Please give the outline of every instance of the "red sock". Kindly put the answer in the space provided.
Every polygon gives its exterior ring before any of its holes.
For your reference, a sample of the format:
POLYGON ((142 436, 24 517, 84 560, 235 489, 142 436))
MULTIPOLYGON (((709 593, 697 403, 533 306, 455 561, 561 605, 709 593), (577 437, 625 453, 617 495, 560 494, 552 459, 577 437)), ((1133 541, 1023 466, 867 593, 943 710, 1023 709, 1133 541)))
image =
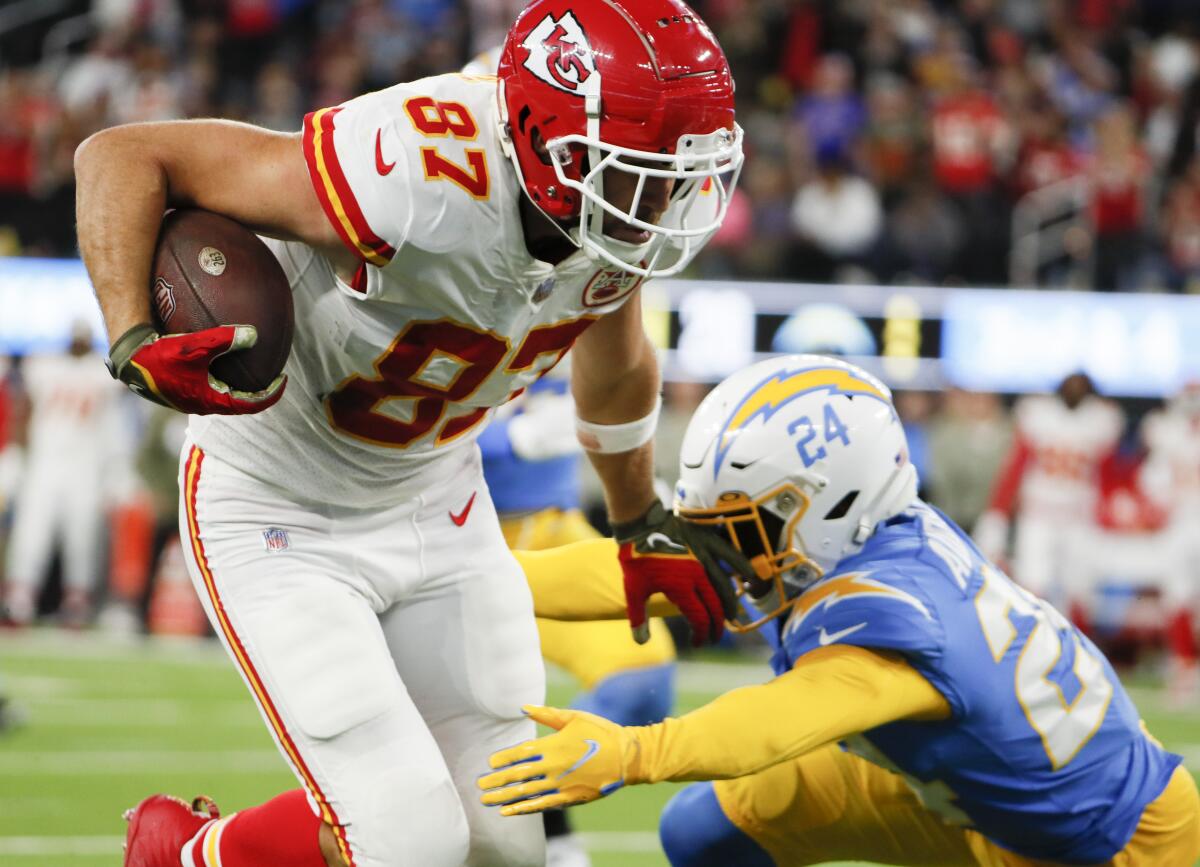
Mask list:
POLYGON ((1093 635, 1089 612, 1086 606, 1076 599, 1069 603, 1068 611, 1070 621, 1084 634, 1090 637, 1093 635))
POLYGON ((1172 657, 1189 665, 1197 660, 1197 648, 1193 620, 1190 610, 1186 609, 1180 609, 1169 619, 1166 631, 1168 647, 1172 657))
POLYGON ((327 867, 320 850, 319 833, 322 822, 309 807, 303 790, 297 789, 284 793, 261 805, 237 813, 213 823, 191 844, 190 853, 193 867, 327 867))

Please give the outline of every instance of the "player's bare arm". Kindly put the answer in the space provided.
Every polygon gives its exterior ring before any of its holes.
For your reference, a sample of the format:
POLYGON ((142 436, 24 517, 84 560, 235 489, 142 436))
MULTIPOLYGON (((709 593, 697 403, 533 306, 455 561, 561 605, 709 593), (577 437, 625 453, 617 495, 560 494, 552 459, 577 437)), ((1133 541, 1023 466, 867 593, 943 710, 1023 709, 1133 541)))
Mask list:
MULTIPOLYGON (((636 295, 616 311, 603 317, 582 334, 575 346, 572 373, 572 389, 579 419, 599 425, 626 424, 648 416, 657 404, 660 381, 655 350, 643 330, 640 297, 636 295)), ((603 483, 610 520, 616 522, 627 521, 642 514, 655 499, 653 488, 653 440, 632 450, 613 454, 589 451, 591 461, 603 483)))
POLYGON ((609 515, 620 550, 628 615, 635 639, 643 644, 649 638, 645 605, 654 591, 664 593, 689 621, 695 645, 720 638, 724 622, 736 616, 736 601, 727 568, 752 576, 753 568, 744 556, 716 534, 684 524, 662 507, 652 489, 653 431, 659 405, 659 376, 655 352, 642 327, 640 297, 636 296, 617 311, 598 321, 578 340, 572 373, 581 437, 605 489, 609 515))
POLYGON ((262 234, 307 242, 323 252, 341 269, 352 270, 355 264, 324 216, 308 177, 299 133, 277 133, 241 123, 219 120, 199 120, 125 125, 101 131, 82 142, 75 155, 78 236, 81 253, 95 288, 112 342, 136 324, 150 322, 149 281, 152 256, 163 212, 169 207, 192 206, 223 214, 262 234))

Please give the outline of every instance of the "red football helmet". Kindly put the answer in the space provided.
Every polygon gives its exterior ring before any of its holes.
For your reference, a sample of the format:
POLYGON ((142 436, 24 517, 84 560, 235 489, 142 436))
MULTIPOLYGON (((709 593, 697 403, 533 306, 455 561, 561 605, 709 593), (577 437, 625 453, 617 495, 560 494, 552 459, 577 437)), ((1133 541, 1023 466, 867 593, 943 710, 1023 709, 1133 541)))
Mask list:
POLYGON ((741 130, 734 121, 734 84, 724 55, 710 30, 688 6, 676 0, 534 0, 520 15, 506 37, 498 66, 502 143, 533 203, 556 222, 579 218, 578 226, 566 234, 596 257, 634 273, 668 275, 683 269, 695 248, 720 227, 742 163, 741 130), (647 178, 673 178, 672 202, 657 226, 635 217, 647 178), (619 209, 603 197, 603 174, 607 168, 634 174, 637 189, 628 210, 619 209), (650 235, 650 241, 639 245, 617 240, 602 233, 605 212, 650 235))

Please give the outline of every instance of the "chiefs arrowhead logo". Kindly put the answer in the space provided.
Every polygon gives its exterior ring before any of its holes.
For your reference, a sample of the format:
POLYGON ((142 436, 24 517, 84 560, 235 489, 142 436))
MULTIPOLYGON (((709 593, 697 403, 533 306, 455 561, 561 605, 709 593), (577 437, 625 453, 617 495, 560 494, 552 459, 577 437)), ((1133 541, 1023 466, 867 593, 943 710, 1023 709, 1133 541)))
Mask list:
MULTIPOLYGON (((582 302, 585 307, 591 308, 604 306, 625 298, 640 286, 644 278, 640 275, 628 272, 615 267, 600 270, 593 276, 584 289, 582 302)), ((646 266, 644 260, 640 266, 646 266)))
POLYGON ((563 91, 583 95, 583 84, 596 72, 593 54, 585 34, 572 13, 568 11, 558 19, 549 14, 531 31, 522 44, 528 53, 523 65, 541 80, 563 91))

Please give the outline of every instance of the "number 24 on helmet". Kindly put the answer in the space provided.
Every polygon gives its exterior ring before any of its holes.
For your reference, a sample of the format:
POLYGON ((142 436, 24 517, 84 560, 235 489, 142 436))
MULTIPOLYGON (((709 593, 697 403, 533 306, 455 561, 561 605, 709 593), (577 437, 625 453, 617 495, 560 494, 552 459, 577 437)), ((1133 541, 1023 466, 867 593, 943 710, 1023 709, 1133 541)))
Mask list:
POLYGON ((903 511, 917 496, 917 476, 888 387, 864 370, 838 359, 816 355, 789 355, 764 360, 736 373, 717 386, 699 406, 687 428, 681 450, 676 509, 681 518, 722 532, 750 559, 757 573, 737 581, 738 592, 749 595, 749 616, 729 626, 737 632, 755 628, 783 612, 793 598, 863 546, 879 523, 903 511))

